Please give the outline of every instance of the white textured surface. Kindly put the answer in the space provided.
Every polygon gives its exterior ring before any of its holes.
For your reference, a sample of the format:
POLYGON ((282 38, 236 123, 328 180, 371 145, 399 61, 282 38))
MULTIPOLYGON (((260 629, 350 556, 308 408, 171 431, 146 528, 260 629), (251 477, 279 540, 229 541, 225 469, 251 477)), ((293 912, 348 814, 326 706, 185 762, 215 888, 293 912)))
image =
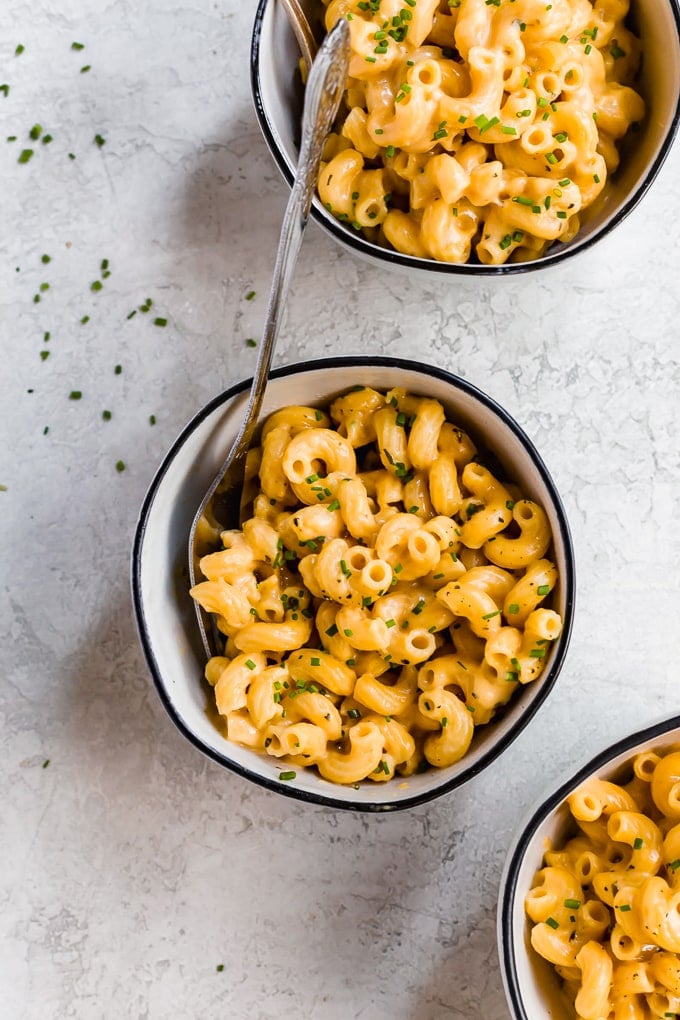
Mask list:
POLYGON ((678 343, 680 235, 674 225, 680 152, 676 146, 652 191, 614 235, 566 266, 523 279, 431 283, 368 269, 341 251, 312 224, 305 241, 277 357, 278 364, 340 352, 402 354, 448 367, 470 379, 508 407, 538 444, 563 494, 578 551, 578 615, 567 665, 548 704, 500 761, 457 793, 433 805, 389 817, 362 817, 302 806, 259 790, 207 763, 174 730, 150 685, 132 623, 128 583, 130 541, 138 509, 157 464, 184 422, 215 392, 250 373, 256 355, 244 342, 260 330, 286 192, 259 133, 249 97, 248 58, 253 4, 230 0, 120 2, 11 0, 3 4, 0 79, 12 88, 0 101, 1 240, 0 319, 1 354, 0 545, 4 678, 1 690, 0 933, 0 1013, 7 1018, 271 1018, 394 1020, 507 1020, 495 949, 495 906, 504 853, 518 817, 556 775, 618 735, 678 709, 680 420, 678 343), (16 161, 36 120, 55 137, 25 166, 16 161), (112 272, 99 295, 89 292, 105 257, 112 272), (125 319, 148 295, 155 302, 151 313, 125 319), (51 286, 38 305, 32 299, 43 280, 51 286), (152 315, 168 317, 167 329, 153 327, 152 315))

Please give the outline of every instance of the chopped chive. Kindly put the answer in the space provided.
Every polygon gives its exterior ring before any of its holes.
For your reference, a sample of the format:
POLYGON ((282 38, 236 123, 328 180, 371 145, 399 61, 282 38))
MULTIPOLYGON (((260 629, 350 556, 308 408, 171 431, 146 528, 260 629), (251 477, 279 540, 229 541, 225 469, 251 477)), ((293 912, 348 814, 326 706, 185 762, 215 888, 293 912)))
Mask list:
POLYGON ((91 69, 91 65, 85 65, 80 68, 80 72, 81 74, 88 73, 91 69))
POLYGON ((116 463, 115 468, 116 466, 116 471, 120 473, 124 471, 125 469, 125 465, 123 461, 119 459, 116 463))
POLYGON ((330 637, 335 636, 338 632, 338 627, 334 622, 325 632, 326 635, 330 637))
POLYGON ((328 510, 332 512, 338 510, 340 507, 340 503, 338 499, 334 499, 328 506, 328 510))
POLYGON ((542 597, 547 595, 550 591, 550 585, 542 585, 537 588, 537 594, 542 597))
POLYGON ((103 283, 99 280, 92 281, 91 288, 90 288, 93 292, 97 292, 101 291, 103 287, 103 283))
POLYGON ((118 364, 116 364, 114 368, 114 374, 119 375, 122 373, 122 365, 118 364))
POLYGON ((71 49, 75 51, 80 51, 85 48, 83 43, 78 42, 74 41, 71 45, 71 49))
POLYGON ((82 391, 78 390, 72 390, 69 395, 69 400, 80 400, 82 397, 82 391))
POLYGON ((630 904, 622 904, 619 908, 621 912, 627 912, 631 911, 632 908, 630 904))
POLYGON ((576 899, 565 899, 564 906, 568 909, 576 910, 580 908, 581 902, 576 899))
POLYGON ((554 918, 550 917, 548 918, 547 918, 545 923, 550 927, 553 929, 557 929, 559 927, 559 923, 554 918))
POLYGON ((32 127, 29 132, 29 137, 33 140, 38 140, 43 130, 41 124, 35 123, 32 127))
POLYGON ((519 613, 520 608, 518 604, 514 603, 508 606, 508 615, 515 615, 519 613))
POLYGON ((94 141, 98 147, 102 147, 105 145, 106 141, 104 137, 98 133, 94 137, 94 141))
POLYGON ((348 717, 353 719, 357 719, 361 717, 361 713, 359 709, 355 708, 350 708, 347 713, 348 717))
POLYGON ((633 850, 641 850, 644 845, 644 840, 640 837, 636 837, 633 844, 633 850))
POLYGON ((500 610, 496 610, 482 616, 483 621, 484 620, 488 620, 496 616, 500 615, 500 610))
POLYGON ((292 770, 288 771, 282 771, 279 775, 279 781, 290 781, 296 778, 296 772, 292 770))
POLYGON ((23 164, 28 163, 34 154, 34 150, 26 148, 22 150, 18 158, 18 163, 23 164))
POLYGON ((154 425, 156 424, 156 416, 152 413, 149 417, 149 424, 153 426, 154 425))
POLYGON ((250 290, 245 296, 245 300, 250 301, 254 299, 256 295, 256 291, 254 290, 250 290))
POLYGON ((81 324, 85 325, 86 324, 90 321, 90 317, 88 315, 84 315, 80 320, 81 324))
POLYGON ((42 361, 46 361, 50 354, 50 350, 41 350, 40 353, 40 357, 42 361))
POLYGON ((16 46, 15 53, 16 56, 21 55, 25 50, 25 46, 21 43, 16 46))
POLYGON ((251 659, 247 659, 245 663, 245 664, 248 669, 252 671, 256 668, 256 664, 251 659))
POLYGON ((107 421, 111 420, 112 416, 112 412, 109 410, 103 410, 102 415, 103 420, 107 421))
POLYGON ((160 317, 156 317, 153 321, 154 325, 160 328, 166 327, 168 322, 167 318, 160 317))
POLYGON ((533 648, 530 652, 530 657, 539 659, 543 659, 545 656, 545 648, 533 648))

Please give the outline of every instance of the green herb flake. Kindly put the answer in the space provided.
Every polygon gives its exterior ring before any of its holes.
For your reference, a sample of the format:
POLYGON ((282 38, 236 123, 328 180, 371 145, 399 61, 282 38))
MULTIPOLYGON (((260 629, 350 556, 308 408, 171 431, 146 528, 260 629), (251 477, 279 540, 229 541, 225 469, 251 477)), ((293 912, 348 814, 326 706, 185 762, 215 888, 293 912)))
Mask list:
POLYGON ((80 51, 84 49, 85 48, 84 44, 80 43, 81 42, 74 41, 71 45, 71 49, 75 51, 80 51))
POLYGON ((279 780, 285 782, 293 780, 296 778, 296 772, 292 770, 288 771, 282 771, 279 775, 279 780))
POLYGON ((18 56, 22 54, 25 50, 25 46, 21 43, 16 46, 15 51, 15 55, 18 56))
POLYGON ((621 912, 629 912, 633 909, 632 908, 630 904, 622 904, 619 908, 621 912))
POLYGON ((72 390, 69 394, 69 400, 78 400, 82 399, 82 391, 78 390, 72 390))
POLYGON ((94 137, 94 141, 98 147, 102 147, 106 144, 106 140, 101 134, 97 133, 94 137))
POLYGON ((509 605, 507 611, 508 615, 514 615, 518 614, 520 609, 519 604, 514 603, 509 605))
POLYGON ((101 291, 103 287, 103 283, 99 280, 96 280, 91 283, 91 288, 90 286, 91 291, 96 292, 94 293, 101 291))
POLYGON ((223 972, 225 968, 224 969, 224 964, 221 963, 216 966, 216 971, 219 973, 223 972))
POLYGON ((168 322, 167 318, 161 317, 157 317, 153 319, 153 324, 157 327, 162 328, 166 328, 168 322))
POLYGON ((40 353, 40 357, 42 361, 46 361, 50 354, 50 350, 41 350, 40 353))
POLYGON ((574 910, 579 910, 581 903, 578 899, 565 899, 564 905, 567 909, 574 910))
POLYGON ((545 923, 550 927, 555 930, 555 929, 559 928, 559 922, 552 917, 548 917, 545 923))
POLYGON ((636 837, 633 844, 633 849, 638 850, 642 849, 644 845, 644 840, 640 837, 636 837))
POLYGON ((537 594, 542 597, 547 596, 550 592, 550 585, 546 584, 538 586, 537 590, 537 594))
POLYGON ((122 473, 125 469, 125 464, 122 460, 118 460, 115 465, 117 473, 122 473))
POLYGON ((102 419, 106 421, 107 421, 111 420, 112 416, 112 412, 109 410, 103 410, 102 413, 102 419))
POLYGON ((21 164, 25 164, 29 162, 34 154, 34 149, 22 149, 17 161, 21 164))

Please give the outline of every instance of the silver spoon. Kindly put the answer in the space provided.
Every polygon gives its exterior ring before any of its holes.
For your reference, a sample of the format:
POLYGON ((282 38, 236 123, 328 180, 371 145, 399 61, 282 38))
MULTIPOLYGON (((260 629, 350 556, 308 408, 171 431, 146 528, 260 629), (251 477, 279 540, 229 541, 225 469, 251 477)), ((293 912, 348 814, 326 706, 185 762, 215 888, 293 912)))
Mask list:
MULTIPOLYGON (((238 528, 240 523, 240 498, 244 480, 246 456, 258 421, 286 297, 308 219, 324 144, 336 116, 347 78, 349 59, 349 29, 346 19, 340 19, 322 43, 312 66, 305 91, 300 153, 294 182, 283 220, 261 344, 243 422, 231 448, 196 512, 189 535, 189 571, 192 588, 199 577, 197 531, 202 520, 214 519, 223 528, 238 528)), ((213 631, 212 621, 200 606, 195 603, 201 636, 208 658, 213 654, 218 642, 209 638, 213 631)))
POLYGON ((306 65, 308 75, 317 50, 317 43, 308 19, 301 5, 300 0, 280 0, 286 14, 306 65))

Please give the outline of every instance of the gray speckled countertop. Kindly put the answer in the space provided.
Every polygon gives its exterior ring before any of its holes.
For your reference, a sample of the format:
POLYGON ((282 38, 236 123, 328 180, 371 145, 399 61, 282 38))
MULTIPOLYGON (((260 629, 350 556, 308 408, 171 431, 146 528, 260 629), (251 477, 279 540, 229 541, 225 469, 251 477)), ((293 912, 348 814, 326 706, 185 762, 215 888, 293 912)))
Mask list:
POLYGON ((504 856, 519 817, 557 776, 629 730, 678 710, 679 614, 680 234, 675 227, 680 151, 676 145, 651 192, 611 237, 564 266, 524 278, 431 282, 366 268, 312 225, 305 240, 277 356, 277 364, 343 352, 406 355, 455 370, 505 405, 533 437, 560 488, 573 529, 578 565, 578 611, 570 653, 554 694, 501 760, 453 795, 409 812, 371 818, 300 805, 259 789, 205 761, 172 727, 148 679, 132 620, 128 578, 131 537, 143 495, 161 458, 186 420, 219 390, 251 373, 256 353, 244 341, 260 332, 286 190, 261 137, 249 93, 249 42, 254 3, 156 0, 147 3, 9 0, 3 5, 0 77, 11 89, 0 101, 1 232, 0 297, 0 555, 4 666, 1 696, 0 927, 0 1013, 9 1020, 78 1018, 380 1020, 508 1020, 495 947, 495 909, 504 856), (16 160, 35 121, 54 137, 23 166, 16 160), (98 294, 90 290, 106 258, 110 273, 98 294), (127 318, 148 297, 153 309, 127 318))

